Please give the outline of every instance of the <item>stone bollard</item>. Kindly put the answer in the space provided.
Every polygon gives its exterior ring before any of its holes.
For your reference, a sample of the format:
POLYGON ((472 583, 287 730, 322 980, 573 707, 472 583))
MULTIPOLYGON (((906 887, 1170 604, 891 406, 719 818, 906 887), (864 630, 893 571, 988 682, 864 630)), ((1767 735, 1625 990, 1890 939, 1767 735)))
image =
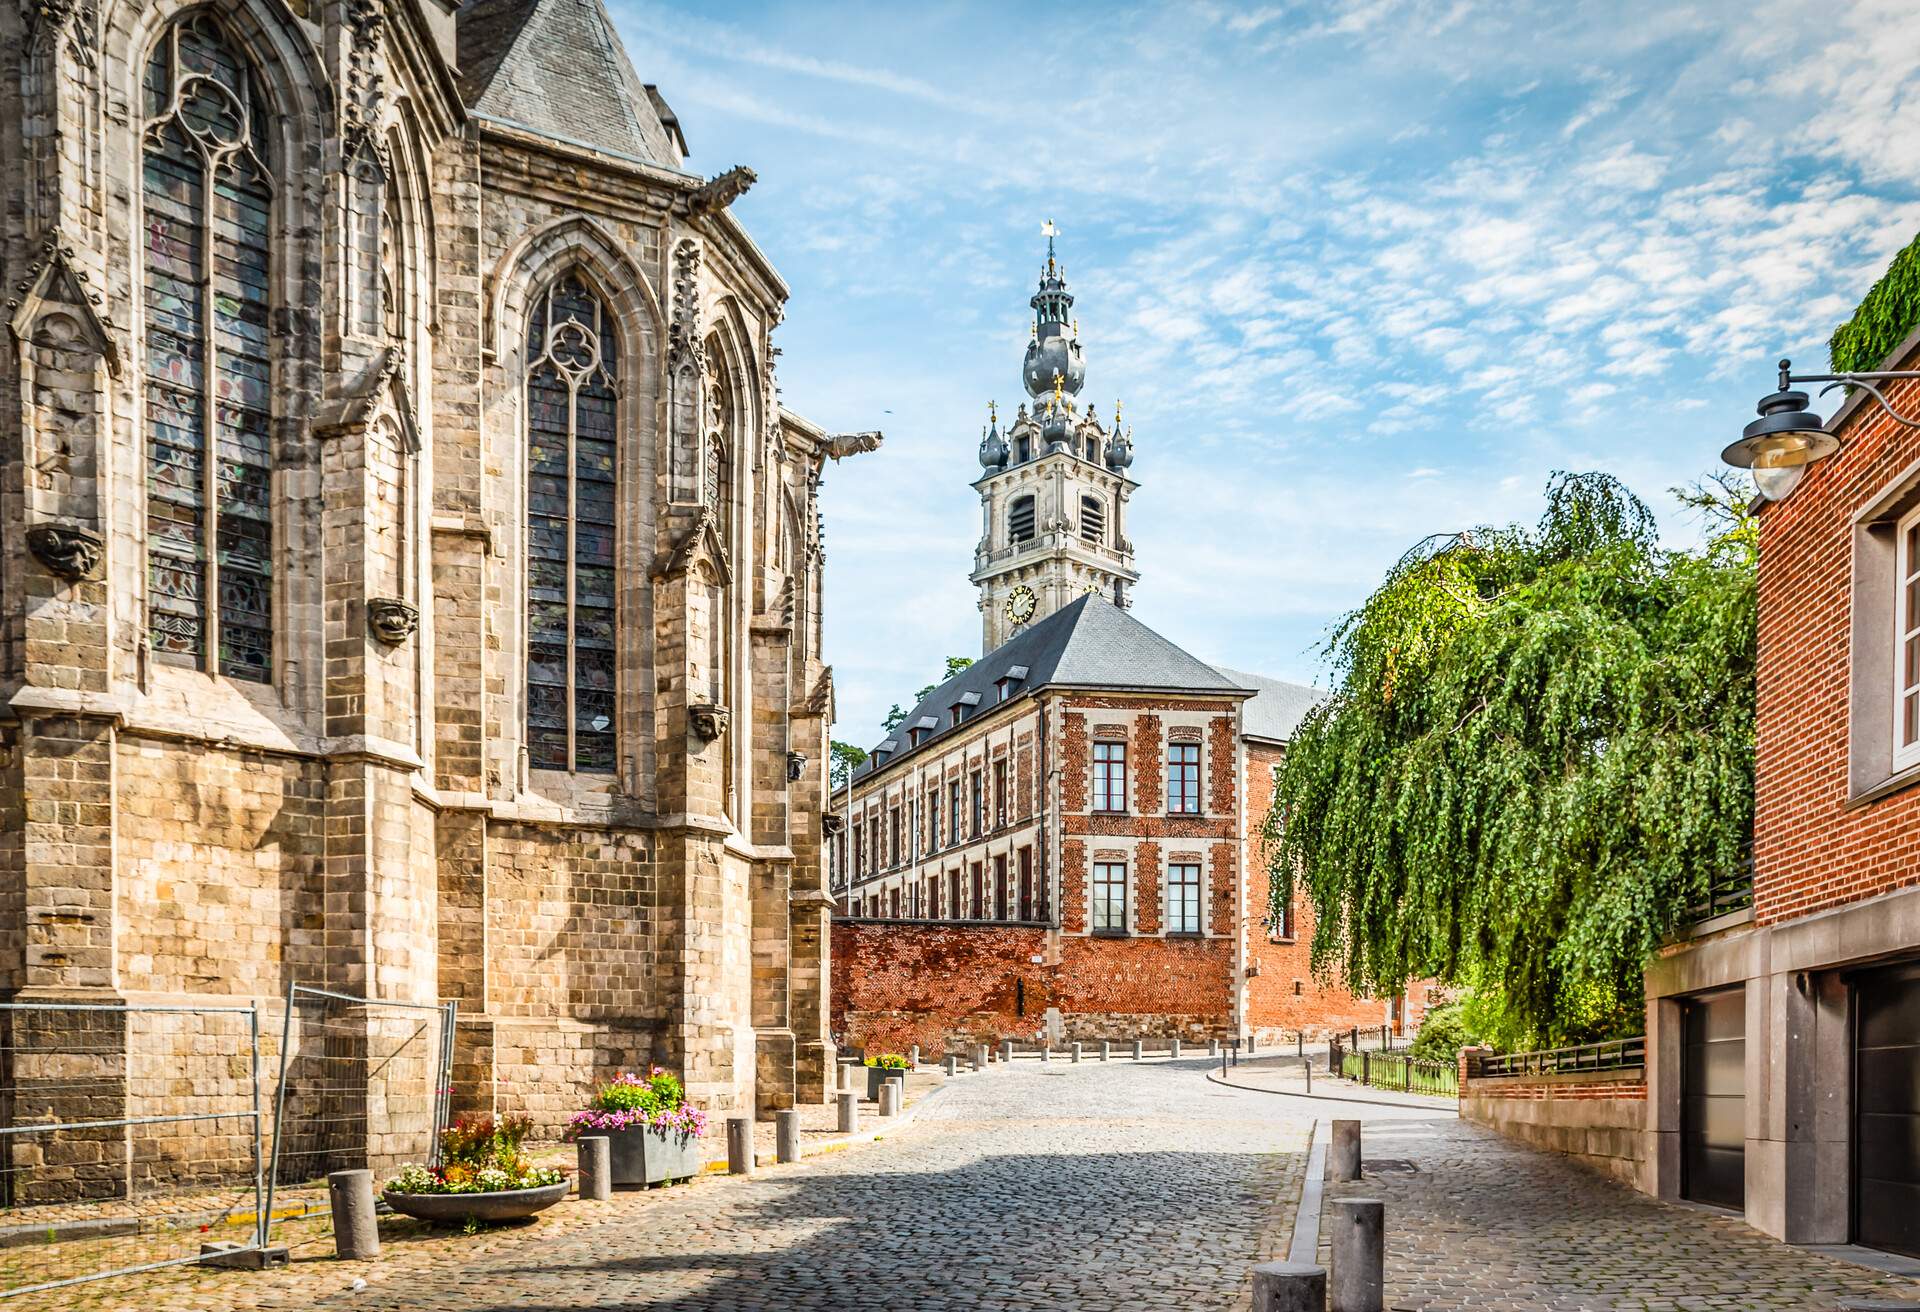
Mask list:
POLYGON ((1001 1047, 1001 1054, 1000 1058, 1003 1063, 1011 1063, 1014 1055, 1014 1044, 1012 1040, 1003 1040, 1001 1047))
POLYGON ((1077 1064, 1081 1062, 1083 1053, 1083 1044, 1080 1042, 1073 1042, 1070 1046, 1070 1059, 1072 1063, 1077 1064))
POLYGON ((1220 1052, 1220 1046, 1218 1038, 1210 1038, 1209 1041, 1208 1055, 1211 1057, 1218 1056, 1220 1052))
POLYGON ((610 1139, 604 1135, 588 1135, 577 1139, 577 1162, 578 1170, 576 1180, 577 1196, 583 1199, 606 1200, 611 1198, 610 1139))
POLYGON ((798 1108, 776 1110, 776 1162, 789 1163, 798 1161, 801 1156, 801 1140, 798 1108))
POLYGON ((1144 1040, 1137 1038, 1133 1042, 1133 1046, 1132 1059, 1137 1062, 1143 1059, 1144 1053, 1144 1040))
POLYGON ((959 1057, 955 1054, 949 1053, 944 1056, 944 1074, 950 1078, 958 1074, 959 1057))
POLYGON ((1050 1045, 1042 1047, 1040 1054, 1040 1059, 1043 1064, 1051 1062, 1051 1050, 1050 1045))
POLYGON ((859 1096, 856 1092, 850 1090, 838 1092, 838 1131, 846 1135, 858 1132, 859 1110, 859 1096))
POLYGON ((1378 1199, 1335 1199, 1332 1204, 1331 1249, 1330 1312, 1383 1312, 1384 1203, 1378 1199))
POLYGON ((1246 1049, 1249 1054, 1254 1053, 1257 1049, 1257 1036, 1254 1032, 1249 1031, 1246 1041, 1246 1049))
POLYGON ((1253 1312, 1325 1312, 1327 1280, 1326 1270, 1320 1266, 1285 1262, 1274 1262, 1256 1266, 1253 1271, 1253 1312))
POLYGON ((753 1121, 746 1117, 729 1117, 727 1122, 728 1158, 729 1173, 739 1175, 753 1173, 755 1166, 755 1154, 753 1138, 753 1121))
POLYGON ((988 1062, 988 1045, 979 1044, 975 1046, 973 1057, 973 1068, 977 1071, 986 1069, 988 1062))
POLYGON ((839 1067, 837 1090, 844 1091, 854 1088, 853 1066, 843 1062, 839 1067))
POLYGON ((899 1115, 902 1108, 904 1085, 902 1081, 889 1079, 884 1081, 881 1086, 879 1104, 879 1115, 884 1118, 891 1118, 899 1115))
POLYGON ((908 1069, 912 1071, 918 1071, 920 1066, 920 1050, 919 1045, 911 1045, 908 1058, 909 1064, 908 1069))
POLYGON ((350 1260, 370 1259, 378 1256, 380 1247, 370 1169, 350 1169, 331 1172, 328 1176, 329 1196, 337 1258, 350 1260))
POLYGON ((1355 1181, 1362 1177, 1362 1122, 1351 1119, 1335 1119, 1332 1123, 1332 1138, 1329 1159, 1332 1179, 1336 1181, 1355 1181))
POLYGON ((1100 1060, 1103 1062, 1110 1060, 1111 1045, 1110 1041, 1103 1040, 1101 1043, 1100 1054, 1100 1060))
POLYGON ((1181 1040, 1177 1037, 1169 1040, 1169 1055, 1170 1059, 1178 1059, 1181 1055, 1181 1040))

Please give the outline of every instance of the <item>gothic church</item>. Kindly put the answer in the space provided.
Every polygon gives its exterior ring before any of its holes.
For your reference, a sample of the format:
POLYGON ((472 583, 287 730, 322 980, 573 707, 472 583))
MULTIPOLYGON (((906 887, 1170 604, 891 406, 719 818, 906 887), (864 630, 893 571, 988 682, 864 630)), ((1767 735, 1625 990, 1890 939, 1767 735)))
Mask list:
POLYGON ((629 62, 601 0, 34 0, 0 10, 9 75, 0 84, 9 357, 0 392, 0 999, 106 1003, 278 999, 288 981, 381 1000, 458 1000, 455 1108, 527 1112, 551 1132, 595 1079, 653 1061, 679 1072, 707 1110, 764 1110, 824 1096, 829 1072, 821 806, 832 683, 821 658, 820 478, 825 460, 877 445, 877 433, 834 437, 779 406, 771 340, 789 289, 728 208, 754 175, 694 172, 680 120, 629 62))

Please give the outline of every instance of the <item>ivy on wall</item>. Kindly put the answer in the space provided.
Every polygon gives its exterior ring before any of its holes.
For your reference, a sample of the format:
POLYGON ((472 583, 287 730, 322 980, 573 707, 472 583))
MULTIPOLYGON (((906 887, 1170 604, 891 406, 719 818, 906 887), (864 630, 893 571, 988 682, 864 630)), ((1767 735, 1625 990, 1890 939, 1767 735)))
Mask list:
POLYGON ((1887 357, 1920 323, 1920 236, 1892 260, 1888 270, 1865 297, 1852 318, 1836 330, 1829 342, 1830 367, 1834 373, 1878 370, 1887 357))

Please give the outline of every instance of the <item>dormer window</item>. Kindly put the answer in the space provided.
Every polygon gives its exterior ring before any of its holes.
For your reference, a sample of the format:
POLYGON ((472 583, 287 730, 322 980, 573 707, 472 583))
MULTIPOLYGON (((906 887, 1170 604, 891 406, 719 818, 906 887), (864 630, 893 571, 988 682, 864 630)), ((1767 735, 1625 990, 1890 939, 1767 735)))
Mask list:
POLYGON ((1008 531, 1010 543, 1016 544, 1032 540, 1035 535, 1035 504, 1033 496, 1025 495, 1014 500, 1010 505, 1008 517, 1008 531))
POLYGON ((1030 438, 1022 436, 1015 441, 1015 460, 1019 463, 1025 463, 1031 459, 1031 447, 1030 438))
POLYGON ((916 747, 927 740, 939 726, 936 718, 932 716, 922 716, 908 730, 910 746, 916 747))
POLYGON ((1003 702, 1009 699, 1020 684, 1023 683, 1028 673, 1028 667, 1019 664, 1009 667, 1003 676, 995 682, 999 701, 1003 702))
POLYGON ((977 692, 969 692, 962 695, 950 708, 952 718, 951 723, 957 725, 963 722, 971 712, 981 701, 981 695, 977 692))

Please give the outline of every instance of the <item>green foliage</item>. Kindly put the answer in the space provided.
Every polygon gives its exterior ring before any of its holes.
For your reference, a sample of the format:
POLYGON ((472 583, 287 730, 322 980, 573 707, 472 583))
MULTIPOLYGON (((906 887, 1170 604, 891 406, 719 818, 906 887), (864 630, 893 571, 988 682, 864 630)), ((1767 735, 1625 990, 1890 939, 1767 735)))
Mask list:
POLYGON ((868 760, 868 752, 852 744, 832 739, 829 751, 830 758, 829 789, 836 791, 846 787, 854 770, 868 760))
POLYGON ((1413 1043, 1408 1051, 1410 1056, 1418 1060, 1451 1062, 1456 1060, 1460 1049, 1478 1041, 1465 1022, 1464 1002, 1454 1002, 1429 1010, 1413 1043))
POLYGON ((456 1117, 441 1135, 442 1155, 446 1162, 478 1169, 493 1164, 509 1167, 521 1160, 521 1144, 532 1131, 532 1120, 523 1114, 496 1118, 486 1115, 463 1115, 456 1117))
POLYGON ((1888 270, 1863 299, 1852 318, 1837 328, 1829 342, 1830 366, 1835 373, 1878 370, 1888 355, 1920 324, 1920 236, 1891 261, 1888 270))
POLYGON ((1483 528, 1422 543, 1400 560, 1365 604, 1335 627, 1327 648, 1340 687, 1299 726, 1280 772, 1266 836, 1275 911, 1285 906, 1297 876, 1316 907, 1313 965, 1379 997, 1396 993, 1412 978, 1433 977, 1476 990, 1463 1015, 1468 1029, 1507 1046, 1575 1042, 1639 1028, 1642 965, 1704 890, 1709 873, 1738 865, 1752 825, 1756 540, 1739 485, 1690 489, 1681 499, 1712 519, 1708 544, 1698 551, 1661 550, 1649 510, 1612 477, 1555 474, 1538 527, 1483 528))
POLYGON ((879 1054, 881 1055, 865 1057, 864 1066, 885 1069, 906 1069, 908 1065, 907 1057, 899 1054, 879 1054))

